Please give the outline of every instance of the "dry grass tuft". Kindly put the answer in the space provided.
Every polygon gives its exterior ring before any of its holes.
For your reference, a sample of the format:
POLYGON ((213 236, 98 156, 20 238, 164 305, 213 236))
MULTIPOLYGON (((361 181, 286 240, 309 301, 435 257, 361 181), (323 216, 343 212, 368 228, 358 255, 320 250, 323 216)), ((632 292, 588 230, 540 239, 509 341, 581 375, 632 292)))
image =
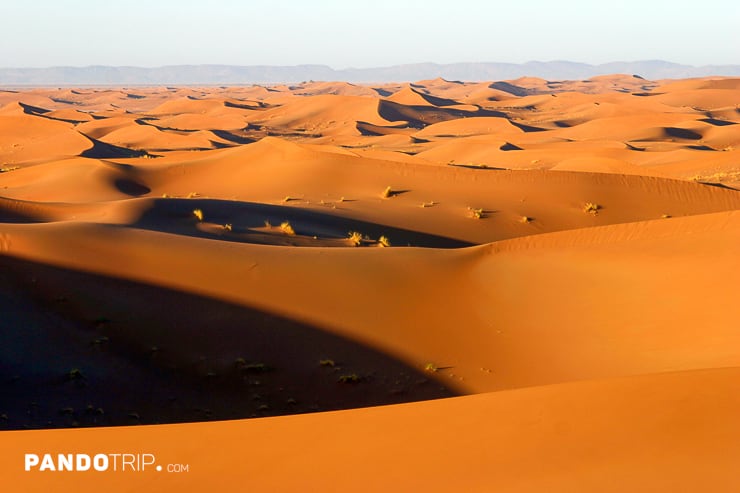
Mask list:
POLYGON ((382 198, 390 198, 394 196, 394 192, 390 186, 388 186, 383 192, 381 195, 382 198))
POLYGON ((390 241, 389 240, 386 236, 381 236, 378 241, 379 246, 384 247, 390 247, 391 245, 390 241))
POLYGON ((353 373, 354 374, 341 375, 338 379, 339 383, 344 383, 353 384, 358 383, 362 380, 361 379, 357 374, 353 373))
POLYGON ((296 234, 294 229, 292 226, 289 222, 290 221, 283 221, 285 222, 281 223, 280 228, 285 234, 290 235, 294 235, 296 234))
POLYGON ((194 216, 199 220, 197 221, 203 221, 204 217, 204 215, 201 209, 194 209, 192 212, 194 216))
POLYGON ((469 206, 468 210, 469 209, 471 216, 472 217, 476 219, 481 219, 484 217, 484 213, 483 209, 479 208, 470 208, 469 206))
POLYGON ((602 207, 599 205, 595 203, 587 202, 583 207, 583 212, 588 213, 593 215, 597 215, 599 211, 602 207))
POLYGON ((353 245, 356 246, 360 246, 362 242, 363 238, 363 235, 358 232, 354 231, 349 233, 349 237, 348 238, 353 245))

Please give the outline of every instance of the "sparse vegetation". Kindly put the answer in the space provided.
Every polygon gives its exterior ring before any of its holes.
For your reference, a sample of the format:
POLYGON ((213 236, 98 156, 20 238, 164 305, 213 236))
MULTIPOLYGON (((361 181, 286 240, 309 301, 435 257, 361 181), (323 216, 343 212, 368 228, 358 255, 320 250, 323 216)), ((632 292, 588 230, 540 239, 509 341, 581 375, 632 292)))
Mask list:
POLYGON ((285 234, 290 235, 294 235, 296 234, 294 229, 290 223, 289 221, 285 221, 281 223, 280 228, 285 234))
POLYGON ((438 371, 438 367, 433 363, 430 362, 425 365, 424 370, 428 372, 436 372, 438 371))
POLYGON ((79 380, 84 378, 84 376, 82 372, 79 368, 72 368, 67 374, 68 381, 69 380, 79 380))
POLYGON ((437 204, 436 203, 435 201, 432 201, 428 202, 422 202, 421 207, 424 208, 432 207, 437 204))
POLYGON ((9 167, 0 167, 0 173, 3 173, 12 171, 20 169, 20 167, 18 166, 13 166, 9 167))
POLYGON ((199 193, 195 192, 190 192, 187 196, 187 198, 192 198, 199 197, 200 195, 199 193))
POLYGON ((381 195, 382 198, 389 198, 393 196, 395 194, 390 185, 389 187, 388 185, 381 195))
POLYGON ((524 224, 531 222, 533 220, 531 217, 525 216, 521 216, 520 220, 518 221, 524 224))
POLYGON ((586 202, 583 207, 583 211, 588 214, 597 215, 599 211, 602 207, 596 203, 586 202))
POLYGON ((363 235, 358 232, 354 231, 349 233, 349 237, 348 238, 353 245, 356 246, 360 246, 362 242, 363 238, 363 235))
POLYGON ((484 216, 484 210, 480 208, 470 208, 469 206, 469 210, 472 218, 478 219, 482 219, 484 216))
POLYGON ((267 228, 272 228, 272 225, 269 220, 265 220, 264 222, 264 226, 267 228))
POLYGON ((325 367, 335 367, 335 361, 331 359, 322 359, 319 361, 319 365, 325 367))
POLYGON ((230 232, 233 231, 233 227, 231 223, 228 223, 223 225, 223 229, 230 232))
POLYGON ((204 218, 204 215, 201 209, 194 209, 192 212, 195 217, 196 217, 198 221, 202 222, 204 218))
POLYGON ((391 245, 390 241, 389 240, 386 236, 381 236, 378 241, 379 246, 384 247, 390 247, 391 245))
POLYGON ((362 380, 361 379, 357 374, 353 373, 352 374, 348 374, 342 375, 338 378, 338 382, 343 383, 347 383, 351 384, 358 383, 362 380))
POLYGON ((703 175, 696 175, 690 178, 692 180, 701 183, 718 183, 731 182, 740 180, 740 171, 736 171, 726 171, 703 175))

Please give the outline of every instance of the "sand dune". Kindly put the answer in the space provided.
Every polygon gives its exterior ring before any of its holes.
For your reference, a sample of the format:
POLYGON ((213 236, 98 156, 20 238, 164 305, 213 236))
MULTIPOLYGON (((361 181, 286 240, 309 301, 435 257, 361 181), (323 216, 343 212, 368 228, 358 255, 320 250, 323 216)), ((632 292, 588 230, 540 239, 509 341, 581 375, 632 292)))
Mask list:
POLYGON ((4 106, 0 117, 0 159, 4 164, 11 165, 48 158, 78 155, 93 146, 91 141, 83 136, 76 132, 72 124, 54 120, 35 114, 26 114, 26 108, 12 104, 4 106))
POLYGON ((210 488, 230 488, 236 483, 250 489, 303 491, 307 484, 330 491, 362 491, 430 489, 437 490, 551 492, 702 491, 732 492, 740 486, 734 470, 740 439, 736 416, 740 409, 737 398, 740 369, 731 368, 565 384, 387 407, 259 420, 94 430, 57 430, 7 435, 0 446, 6 480, 23 484, 29 492, 65 487, 81 491, 129 491, 133 486, 194 491, 210 488), (81 438, 94 450, 137 450, 140 443, 157 444, 148 448, 162 463, 189 464, 188 475, 157 473, 153 468, 115 480, 115 473, 52 475, 23 473, 22 468, 11 468, 13 451, 39 447, 52 451, 66 451, 64 444, 81 438), (204 437, 220 446, 212 449, 203 447, 204 437))
MULTIPOLYGON (((6 432, 0 454, 34 444, 54 450, 73 436, 123 447, 149 439, 161 459, 193 464, 187 485, 171 474, 161 483, 187 491, 229 484, 237 475, 246 487, 302 491, 307 483, 330 490, 613 491, 736 490, 737 395, 740 342, 735 305, 740 237, 740 120, 737 78, 649 81, 627 74, 576 81, 517 80, 470 83, 437 79, 412 83, 359 86, 338 82, 242 87, 36 89, 0 92, 0 395, 0 429, 51 428, 152 424, 148 428, 6 432)), ((81 491, 126 489, 103 475, 64 479, 81 491)), ((27 477, 28 492, 59 488, 56 475, 27 477)), ((17 478, 16 458, 0 461, 4 478, 17 478)))

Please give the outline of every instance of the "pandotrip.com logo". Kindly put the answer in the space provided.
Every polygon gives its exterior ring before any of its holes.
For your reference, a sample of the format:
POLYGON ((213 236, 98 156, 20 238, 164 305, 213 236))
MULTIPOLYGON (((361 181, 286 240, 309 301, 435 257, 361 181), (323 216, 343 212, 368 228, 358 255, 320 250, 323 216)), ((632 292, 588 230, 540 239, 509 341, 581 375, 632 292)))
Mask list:
POLYGON ((39 454, 27 452, 24 456, 24 471, 29 472, 56 473, 63 472, 132 472, 136 473, 149 472, 186 473, 190 472, 190 464, 176 463, 159 464, 154 454, 148 453, 99 453, 95 454, 77 453, 39 454))

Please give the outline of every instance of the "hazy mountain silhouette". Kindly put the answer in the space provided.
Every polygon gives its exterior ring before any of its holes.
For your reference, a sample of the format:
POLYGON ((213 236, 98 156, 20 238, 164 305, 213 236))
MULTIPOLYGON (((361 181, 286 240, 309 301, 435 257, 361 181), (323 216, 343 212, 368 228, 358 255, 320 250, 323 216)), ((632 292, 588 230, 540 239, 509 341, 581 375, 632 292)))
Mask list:
POLYGON ((595 65, 565 61, 538 62, 534 61, 521 64, 503 63, 462 63, 446 64, 424 63, 398 65, 385 67, 336 69, 323 65, 274 66, 194 65, 182 65, 148 68, 124 66, 120 67, 104 66, 35 68, 0 68, 0 85, 151 85, 174 84, 243 84, 290 83, 311 80, 340 80, 350 82, 375 82, 414 81, 441 77, 452 80, 479 81, 515 79, 524 76, 540 77, 548 80, 583 79, 598 75, 619 73, 636 74, 648 79, 683 78, 711 76, 740 76, 740 65, 711 65, 698 67, 657 60, 648 61, 617 62, 595 65))

